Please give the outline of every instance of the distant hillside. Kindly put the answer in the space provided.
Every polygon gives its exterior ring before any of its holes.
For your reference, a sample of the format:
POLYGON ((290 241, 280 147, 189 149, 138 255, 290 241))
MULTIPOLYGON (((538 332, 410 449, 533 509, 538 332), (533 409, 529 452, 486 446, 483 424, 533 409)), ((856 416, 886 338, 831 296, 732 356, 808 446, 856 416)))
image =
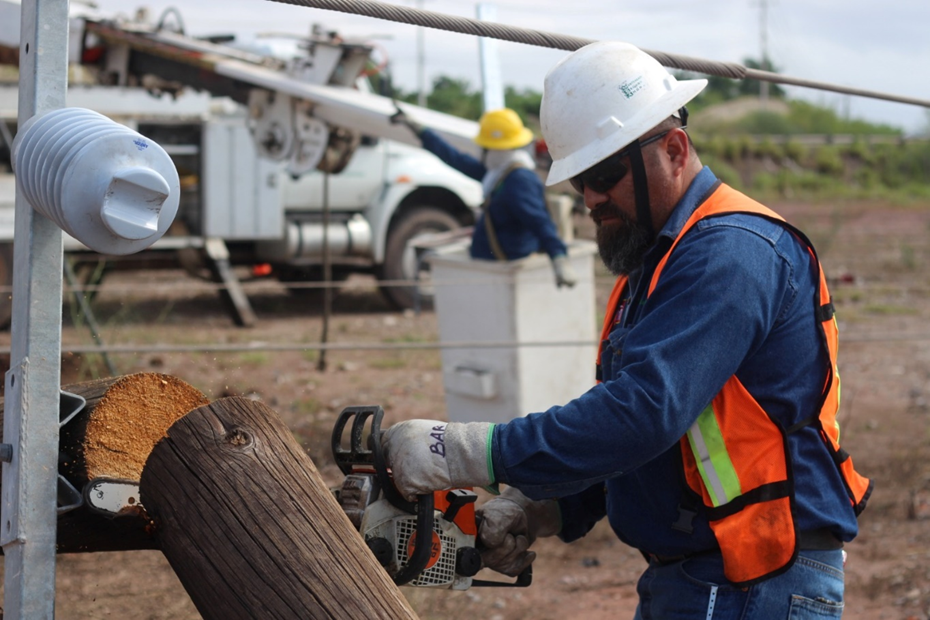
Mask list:
POLYGON ((771 99, 764 104, 759 97, 741 97, 698 110, 692 114, 690 124, 695 128, 699 130, 706 127, 719 127, 733 124, 741 121, 751 115, 761 112, 766 112, 786 117, 789 113, 789 104, 783 99, 771 99))
POLYGON ((806 101, 770 98, 764 105, 758 97, 741 97, 706 107, 696 107, 691 124, 693 131, 736 134, 796 135, 803 134, 835 135, 842 134, 863 136, 868 135, 902 136, 904 132, 899 128, 884 124, 876 124, 864 120, 843 118, 835 111, 806 101))
POLYGON ((901 136, 876 135, 866 136, 844 135, 841 143, 828 135, 776 136, 712 133, 693 133, 694 142, 703 163, 710 166, 721 179, 738 188, 754 191, 754 195, 793 198, 839 197, 914 200, 930 200, 930 138, 904 140, 901 136))
POLYGON ((740 97, 696 110, 689 122, 690 131, 702 160, 727 182, 756 194, 790 198, 847 196, 857 198, 930 199, 930 139, 905 139, 901 129, 856 119, 843 119, 833 110, 798 100, 770 99, 764 107, 758 97, 740 97))

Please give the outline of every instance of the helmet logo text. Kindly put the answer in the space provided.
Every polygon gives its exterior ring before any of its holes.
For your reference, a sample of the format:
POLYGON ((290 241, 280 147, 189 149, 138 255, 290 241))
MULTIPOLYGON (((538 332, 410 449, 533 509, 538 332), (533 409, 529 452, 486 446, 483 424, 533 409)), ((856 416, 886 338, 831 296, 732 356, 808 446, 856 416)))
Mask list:
POLYGON ((624 96, 628 99, 633 97, 634 95, 645 87, 644 79, 641 75, 637 77, 623 82, 619 87, 624 96))

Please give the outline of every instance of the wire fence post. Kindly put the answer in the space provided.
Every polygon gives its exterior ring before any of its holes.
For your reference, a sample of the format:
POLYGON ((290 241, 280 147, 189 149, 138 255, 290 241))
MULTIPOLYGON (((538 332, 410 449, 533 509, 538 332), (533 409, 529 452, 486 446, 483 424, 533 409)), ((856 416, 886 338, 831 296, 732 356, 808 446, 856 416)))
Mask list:
MULTIPOLYGON (((12 458, 2 466, 2 509, 0 513, 0 540, 4 553, 4 614, 10 619, 54 618, 57 481, 63 251, 61 228, 35 211, 23 196, 18 179, 16 191, 11 364, 6 376, 3 441, 12 447, 12 458)), ((68 0, 22 0, 21 17, 18 118, 20 128, 33 115, 64 107, 67 84, 68 16, 68 0)), ((19 169, 19 175, 33 172, 19 169)))

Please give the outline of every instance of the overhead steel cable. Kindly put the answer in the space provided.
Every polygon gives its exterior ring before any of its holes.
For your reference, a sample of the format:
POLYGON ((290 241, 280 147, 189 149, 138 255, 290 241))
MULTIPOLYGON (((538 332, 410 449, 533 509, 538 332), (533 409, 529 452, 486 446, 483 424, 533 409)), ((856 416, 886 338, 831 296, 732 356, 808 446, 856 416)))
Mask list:
MULTIPOLYGON (((523 28, 420 9, 400 6, 372 0, 269 0, 280 3, 358 15, 441 30, 549 48, 574 51, 597 40, 523 28)), ((776 73, 748 68, 738 63, 714 61, 658 51, 642 49, 665 67, 738 80, 750 79, 828 91, 930 108, 930 100, 850 87, 818 81, 792 77, 776 73)))

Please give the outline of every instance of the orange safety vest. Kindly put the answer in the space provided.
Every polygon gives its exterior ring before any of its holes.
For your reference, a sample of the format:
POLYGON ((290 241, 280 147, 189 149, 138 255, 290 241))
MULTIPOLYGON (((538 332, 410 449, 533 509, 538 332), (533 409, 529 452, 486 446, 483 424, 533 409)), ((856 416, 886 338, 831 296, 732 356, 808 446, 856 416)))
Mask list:
MULTIPOLYGON (((837 415, 840 397, 840 382, 836 365, 838 334, 832 303, 823 272, 813 247, 805 236, 774 212, 724 184, 720 184, 710 196, 695 210, 655 270, 646 297, 654 291, 667 260, 683 236, 701 219, 729 213, 757 214, 785 226, 806 245, 819 272, 820 291, 814 307, 821 330, 821 345, 826 349, 830 360, 820 401, 819 413, 787 429, 773 421, 736 377, 732 376, 680 440, 685 476, 689 487, 702 498, 710 526, 720 547, 727 579, 742 587, 785 572, 795 562, 798 549, 798 534, 793 508, 793 483, 788 462, 787 434, 811 424, 817 429, 841 474, 856 516, 863 510, 871 490, 871 482, 857 473, 848 454, 840 448, 837 415)), ((606 340, 615 323, 614 313, 628 280, 622 275, 617 281, 609 299, 601 340, 606 340)))

